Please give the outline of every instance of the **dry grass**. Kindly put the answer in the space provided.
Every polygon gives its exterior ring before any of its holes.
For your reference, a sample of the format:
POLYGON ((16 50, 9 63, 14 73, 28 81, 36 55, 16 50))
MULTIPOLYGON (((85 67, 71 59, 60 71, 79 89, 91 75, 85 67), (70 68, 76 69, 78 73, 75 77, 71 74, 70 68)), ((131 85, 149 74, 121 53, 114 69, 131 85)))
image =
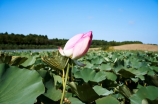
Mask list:
POLYGON ((89 48, 89 50, 98 50, 102 48, 100 48, 89 48))
POLYGON ((140 44, 128 44, 128 45, 114 46, 113 48, 116 50, 138 50, 151 51, 158 51, 158 45, 154 45, 140 44))
MULTIPOLYGON (((105 51, 118 50, 137 50, 150 51, 158 51, 158 45, 154 45, 140 44, 126 44, 128 45, 115 46, 111 47, 107 50, 105 51)), ((91 48, 88 50, 98 50, 102 48, 100 48, 91 48)))

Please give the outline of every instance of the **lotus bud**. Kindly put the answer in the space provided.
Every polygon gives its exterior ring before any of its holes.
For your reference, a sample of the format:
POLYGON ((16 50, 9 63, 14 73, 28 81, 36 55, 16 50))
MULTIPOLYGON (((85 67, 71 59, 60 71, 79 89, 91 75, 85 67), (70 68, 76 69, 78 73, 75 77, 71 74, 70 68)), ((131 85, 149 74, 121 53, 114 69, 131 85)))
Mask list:
POLYGON ((59 47, 59 51, 61 55, 69 57, 74 60, 78 59, 85 55, 87 52, 91 44, 92 38, 92 31, 87 32, 89 33, 84 33, 75 35, 75 36, 68 40, 68 41, 65 46, 63 50, 62 51, 61 47, 59 47))

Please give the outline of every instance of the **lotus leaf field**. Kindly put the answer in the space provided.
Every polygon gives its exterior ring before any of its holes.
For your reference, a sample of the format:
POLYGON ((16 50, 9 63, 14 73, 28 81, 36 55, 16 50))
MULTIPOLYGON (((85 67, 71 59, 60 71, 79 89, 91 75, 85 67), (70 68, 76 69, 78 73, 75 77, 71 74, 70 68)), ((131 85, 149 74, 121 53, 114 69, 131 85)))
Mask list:
POLYGON ((63 75, 61 70, 57 70, 51 63, 51 59, 55 57, 55 61, 57 68, 63 67, 66 73, 67 65, 70 65, 70 70, 68 74, 68 80, 66 84, 66 89, 65 93, 64 104, 158 104, 158 52, 136 51, 90 51, 85 55, 77 60, 80 62, 86 64, 86 66, 82 67, 75 65, 71 59, 61 56, 58 51, 54 51, 50 52, 49 51, 37 52, 28 51, 24 52, 0 52, 0 104, 59 104, 62 95, 63 87, 62 75, 63 75))

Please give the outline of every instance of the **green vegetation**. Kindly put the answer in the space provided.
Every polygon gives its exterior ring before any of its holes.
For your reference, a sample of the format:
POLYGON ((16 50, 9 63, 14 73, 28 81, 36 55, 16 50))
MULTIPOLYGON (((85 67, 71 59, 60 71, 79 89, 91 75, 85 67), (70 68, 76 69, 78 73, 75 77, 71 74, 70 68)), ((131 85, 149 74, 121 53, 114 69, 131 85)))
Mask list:
MULTIPOLYGON (((69 40, 67 39, 57 39, 59 38, 52 39, 48 39, 47 35, 43 35, 31 34, 27 35, 19 34, 13 34, 15 33, 8 34, 7 32, 5 33, 0 33, 0 49, 57 49, 59 46, 64 47, 65 43, 69 40)), ((142 44, 142 42, 138 41, 122 41, 124 42, 108 41, 110 42, 103 40, 92 40, 91 48, 94 48, 103 47, 103 49, 107 48, 107 46, 116 46, 126 44, 142 44)))
MULTIPOLYGON (((78 60, 79 61, 86 64, 83 68, 76 65, 72 65, 72 61, 73 60, 69 59, 70 69, 69 77, 66 86, 66 92, 64 102, 64 104, 82 104, 139 104, 143 103, 148 104, 157 104, 158 102, 158 84, 158 52, 136 51, 89 51, 87 54, 78 60)), ((8 103, 17 104, 38 104, 42 102, 45 104, 59 104, 62 92, 62 77, 61 70, 56 69, 52 66, 50 61, 53 61, 53 58, 63 58, 56 51, 52 53, 53 52, 42 51, 44 52, 35 52, 27 51, 25 52, 0 52, 0 104, 10 104, 8 103), (42 61, 41 57, 44 57, 46 63, 42 61)), ((62 60, 57 60, 53 62, 56 64, 54 65, 60 67, 65 66, 62 60)), ((66 73, 66 66, 64 69, 66 73)))
POLYGON ((0 44, 0 50, 3 49, 1 50, 6 49, 57 49, 58 47, 54 45, 18 45, 14 44, 16 45, 12 44, 0 44))
POLYGON ((99 46, 104 48, 104 46, 117 46, 127 44, 144 44, 142 42, 138 41, 129 41, 117 42, 113 40, 114 41, 111 41, 107 42, 109 41, 99 40, 92 40, 91 48, 95 48, 99 47, 99 46))

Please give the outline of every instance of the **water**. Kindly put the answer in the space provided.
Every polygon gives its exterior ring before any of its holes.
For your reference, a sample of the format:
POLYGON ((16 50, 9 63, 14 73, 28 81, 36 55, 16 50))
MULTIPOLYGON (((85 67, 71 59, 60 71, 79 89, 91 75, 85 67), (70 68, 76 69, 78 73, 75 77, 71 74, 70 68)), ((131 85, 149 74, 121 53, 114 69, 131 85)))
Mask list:
POLYGON ((55 51, 59 49, 14 49, 12 50, 0 50, 1 51, 12 51, 10 52, 16 51, 20 52, 25 51, 31 51, 35 52, 44 51, 55 51))

